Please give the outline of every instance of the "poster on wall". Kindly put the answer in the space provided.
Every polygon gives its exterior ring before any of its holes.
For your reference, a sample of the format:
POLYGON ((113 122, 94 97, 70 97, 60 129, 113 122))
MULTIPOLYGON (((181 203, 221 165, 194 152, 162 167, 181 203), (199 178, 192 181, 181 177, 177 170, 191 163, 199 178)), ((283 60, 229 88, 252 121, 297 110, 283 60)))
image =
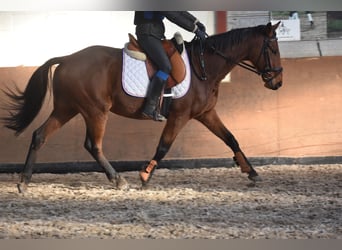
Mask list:
POLYGON ((274 24, 280 21, 281 23, 276 31, 277 35, 279 41, 297 41, 301 39, 300 34, 300 19, 290 19, 288 20, 272 20, 272 24, 274 24))

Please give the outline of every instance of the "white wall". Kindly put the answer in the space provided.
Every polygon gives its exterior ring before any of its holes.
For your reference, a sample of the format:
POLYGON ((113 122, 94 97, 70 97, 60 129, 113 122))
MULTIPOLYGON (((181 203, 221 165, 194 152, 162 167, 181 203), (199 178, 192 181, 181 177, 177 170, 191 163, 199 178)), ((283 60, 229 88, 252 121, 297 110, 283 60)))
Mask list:
MULTIPOLYGON (((133 23, 134 11, 56 11, 34 12, 26 12, 0 12, 0 67, 19 66, 19 65, 30 66, 37 66, 42 64, 51 57, 59 56, 72 53, 90 45, 103 45, 121 48, 128 39, 127 33, 135 34, 135 27, 133 23)), ((192 13, 207 25, 208 33, 213 35, 214 27, 214 12, 208 11, 194 11, 192 13)), ((166 36, 171 37, 176 31, 180 31, 186 40, 192 40, 193 34, 182 29, 166 20, 166 36)))

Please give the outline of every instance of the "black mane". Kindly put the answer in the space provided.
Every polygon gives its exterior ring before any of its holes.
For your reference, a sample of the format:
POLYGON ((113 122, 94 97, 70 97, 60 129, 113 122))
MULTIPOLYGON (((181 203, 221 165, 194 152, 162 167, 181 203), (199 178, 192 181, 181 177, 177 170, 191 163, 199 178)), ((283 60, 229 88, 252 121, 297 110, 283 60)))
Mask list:
POLYGON ((260 26, 244 28, 233 29, 227 32, 218 34, 208 37, 207 42, 212 45, 214 45, 216 49, 220 50, 224 50, 224 49, 228 47, 226 46, 233 47, 240 44, 246 40, 247 39, 251 39, 249 38, 254 37, 265 34, 264 33, 265 27, 265 25, 258 25, 260 26))
MULTIPOLYGON (((210 47, 214 46, 217 50, 224 50, 228 48, 232 48, 237 45, 239 45, 244 42, 247 38, 248 39, 254 38, 261 35, 265 35, 265 31, 266 25, 258 25, 260 26, 233 29, 229 31, 223 33, 217 34, 210 36, 206 39, 206 44, 210 47)), ((186 47, 189 48, 192 46, 198 47, 198 40, 193 40, 190 42, 185 42, 186 47)))

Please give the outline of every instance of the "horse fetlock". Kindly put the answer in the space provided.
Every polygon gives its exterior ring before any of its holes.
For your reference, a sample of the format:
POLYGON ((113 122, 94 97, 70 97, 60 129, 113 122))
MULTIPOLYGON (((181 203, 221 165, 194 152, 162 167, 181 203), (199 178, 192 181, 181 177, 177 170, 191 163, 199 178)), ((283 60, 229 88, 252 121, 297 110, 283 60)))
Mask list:
POLYGON ((248 176, 249 177, 247 178, 253 182, 261 182, 262 180, 262 178, 255 172, 257 171, 251 171, 248 176))
POLYGON ((151 160, 148 165, 139 172, 140 178, 142 182, 142 185, 147 185, 147 184, 151 178, 157 166, 157 161, 153 160, 151 160))
POLYGON ((22 182, 23 183, 19 183, 17 184, 18 192, 23 194, 27 191, 28 187, 26 183, 22 182))
POLYGON ((252 181, 253 182, 257 182, 262 181, 261 177, 258 174, 253 168, 247 159, 242 152, 237 152, 233 158, 235 162, 238 166, 240 166, 242 174, 243 173, 247 173, 248 175, 248 179, 252 181))
POLYGON ((244 173, 250 173, 252 170, 250 163, 247 160, 242 152, 237 152, 236 154, 235 152, 234 160, 237 165, 240 166, 241 172, 244 173))

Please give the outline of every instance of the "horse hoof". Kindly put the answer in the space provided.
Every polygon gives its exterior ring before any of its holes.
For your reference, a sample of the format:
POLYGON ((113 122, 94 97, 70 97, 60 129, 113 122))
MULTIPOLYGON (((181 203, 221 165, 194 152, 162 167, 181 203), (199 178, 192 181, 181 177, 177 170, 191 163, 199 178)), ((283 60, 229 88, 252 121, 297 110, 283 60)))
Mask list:
POLYGON ((140 171, 140 178, 141 182, 142 186, 141 184, 141 189, 148 189, 148 185, 151 178, 152 177, 152 173, 147 173, 144 171, 140 171))
POLYGON ((124 178, 120 176, 121 177, 118 177, 117 181, 116 179, 117 187, 120 191, 121 190, 125 191, 129 189, 129 185, 127 181, 124 179, 126 178, 124 178))
POLYGON ((19 183, 17 184, 18 192, 21 193, 25 193, 27 190, 27 185, 23 183, 19 183))
POLYGON ((141 187, 142 190, 145 190, 149 188, 149 183, 152 176, 153 175, 148 174, 147 177, 143 175, 146 173, 141 171, 140 173, 141 187), (142 178, 145 177, 147 178, 142 178))
POLYGON ((258 175, 251 175, 251 173, 248 177, 248 179, 252 181, 253 182, 261 182, 262 180, 262 178, 258 175))
POLYGON ((140 190, 148 190, 150 186, 149 184, 148 186, 148 182, 142 182, 142 184, 140 188, 140 190))

